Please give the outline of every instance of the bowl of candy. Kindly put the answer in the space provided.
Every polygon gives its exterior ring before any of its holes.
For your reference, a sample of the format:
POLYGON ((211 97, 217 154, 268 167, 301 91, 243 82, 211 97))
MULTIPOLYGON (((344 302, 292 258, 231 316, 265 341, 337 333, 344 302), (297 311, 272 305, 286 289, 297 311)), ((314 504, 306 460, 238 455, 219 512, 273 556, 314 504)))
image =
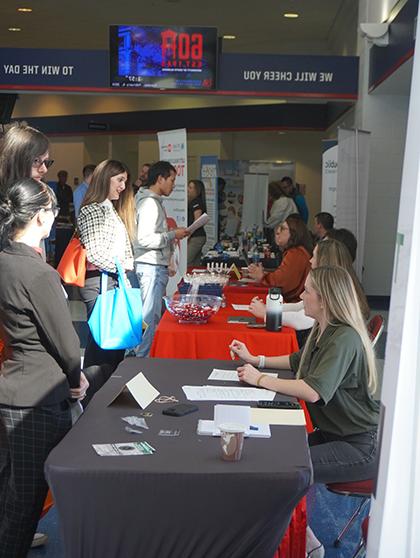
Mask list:
POLYGON ((165 303, 168 310, 180 324, 205 324, 211 317, 217 313, 220 308, 222 301, 221 297, 211 295, 195 294, 184 294, 176 293, 171 297, 164 297, 165 303))

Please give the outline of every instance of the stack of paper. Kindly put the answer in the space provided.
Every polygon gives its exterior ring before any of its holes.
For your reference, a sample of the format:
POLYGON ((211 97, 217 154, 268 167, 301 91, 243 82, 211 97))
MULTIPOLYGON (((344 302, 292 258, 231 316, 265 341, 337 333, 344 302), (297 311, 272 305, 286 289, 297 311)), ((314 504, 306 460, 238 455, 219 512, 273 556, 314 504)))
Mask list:
POLYGON ((275 392, 269 390, 257 388, 219 386, 183 386, 182 388, 188 400, 195 401, 201 400, 216 401, 273 401, 276 394, 275 392))

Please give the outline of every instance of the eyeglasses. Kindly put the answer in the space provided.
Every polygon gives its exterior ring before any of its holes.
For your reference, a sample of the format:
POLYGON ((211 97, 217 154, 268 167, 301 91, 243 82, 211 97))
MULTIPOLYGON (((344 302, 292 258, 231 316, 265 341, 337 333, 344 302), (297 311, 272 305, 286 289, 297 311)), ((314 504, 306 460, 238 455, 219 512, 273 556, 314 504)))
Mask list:
POLYGON ((34 168, 38 168, 38 169, 43 165, 45 165, 46 169, 48 169, 53 165, 54 161, 55 160, 50 159, 46 159, 42 160, 38 158, 37 158, 33 161, 32 165, 34 168))
POLYGON ((54 217, 55 219, 58 215, 60 211, 60 207, 58 206, 53 206, 51 207, 43 208, 45 212, 46 211, 52 211, 54 217))

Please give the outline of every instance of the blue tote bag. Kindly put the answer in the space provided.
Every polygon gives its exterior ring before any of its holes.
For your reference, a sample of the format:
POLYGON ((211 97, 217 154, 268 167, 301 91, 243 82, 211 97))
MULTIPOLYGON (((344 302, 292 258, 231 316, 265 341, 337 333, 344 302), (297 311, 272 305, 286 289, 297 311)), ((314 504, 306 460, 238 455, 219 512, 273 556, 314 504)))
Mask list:
POLYGON ((97 298, 96 302, 88 322, 89 327, 93 337, 98 346, 107 350, 120 350, 133 348, 140 344, 142 337, 142 329, 143 319, 141 289, 127 287, 125 283, 125 275, 120 263, 116 260, 118 279, 118 287, 107 291, 108 273, 101 272, 101 291, 97 298))

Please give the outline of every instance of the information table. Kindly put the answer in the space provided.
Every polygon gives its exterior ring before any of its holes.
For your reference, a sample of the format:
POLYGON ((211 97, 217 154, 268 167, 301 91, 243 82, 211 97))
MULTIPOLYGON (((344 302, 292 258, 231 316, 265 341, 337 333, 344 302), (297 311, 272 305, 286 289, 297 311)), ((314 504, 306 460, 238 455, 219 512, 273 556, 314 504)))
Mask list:
POLYGON ((232 340, 236 338, 246 343, 251 353, 271 355, 286 355, 298 350, 295 329, 285 327, 279 332, 269 332, 264 329, 249 329, 245 324, 231 323, 227 321, 230 316, 252 316, 248 311, 235 311, 231 303, 247 304, 251 299, 248 292, 236 295, 228 295, 225 308, 221 308, 217 314, 209 320, 208 324, 179 324, 175 318, 166 310, 156 330, 151 350, 151 356, 169 358, 185 358, 198 359, 213 358, 230 359, 228 347, 232 340))
POLYGON ((126 395, 109 406, 110 402, 129 379, 141 371, 162 395, 171 395, 185 403, 181 385, 186 384, 204 384, 213 367, 223 368, 234 367, 233 362, 128 358, 121 364, 107 383, 96 395, 74 427, 51 453, 46 464, 46 475, 53 492, 63 533, 66 558, 272 558, 287 527, 294 508, 310 486, 312 475, 306 432, 303 426, 271 426, 271 439, 246 438, 242 459, 238 462, 225 462, 220 459, 220 438, 196 435, 197 419, 212 419, 214 402, 198 402, 199 411, 182 417, 169 417, 160 412, 169 405, 153 403, 146 409, 154 414, 146 419, 150 429, 139 435, 127 433, 121 417, 139 414, 140 408, 126 395), (153 455, 114 457, 100 457, 93 451, 92 444, 141 441, 149 442, 157 450, 153 455), (181 431, 179 437, 158 436, 160 429, 181 431))

